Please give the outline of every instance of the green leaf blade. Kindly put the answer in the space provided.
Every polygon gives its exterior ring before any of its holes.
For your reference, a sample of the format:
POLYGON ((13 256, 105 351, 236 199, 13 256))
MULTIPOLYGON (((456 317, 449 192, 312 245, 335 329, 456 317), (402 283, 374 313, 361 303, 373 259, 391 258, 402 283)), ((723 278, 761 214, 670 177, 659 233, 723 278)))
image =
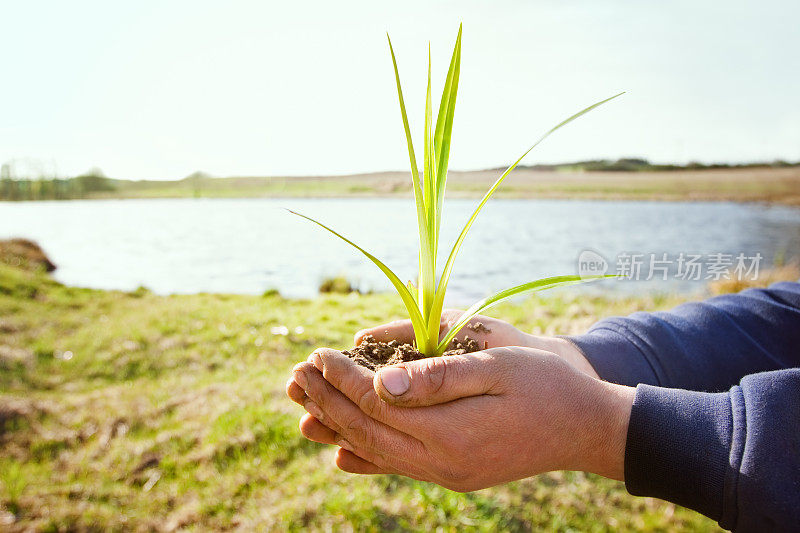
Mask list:
POLYGON ((506 289, 477 302, 466 311, 449 331, 437 347, 436 354, 439 355, 445 351, 447 347, 457 334, 474 316, 504 300, 528 292, 536 292, 558 287, 594 281, 601 279, 618 277, 614 275, 588 276, 568 275, 545 278, 506 289))
POLYGON ((395 78, 397 89, 401 113, 408 149, 412 175, 415 180, 418 189, 419 185, 419 172, 411 134, 400 80, 398 67, 395 54, 393 48, 389 35, 387 33, 387 38, 389 46, 394 69, 395 78))
MULTIPOLYGON (((435 218, 429 226, 434 236, 433 254, 438 254, 438 243, 445 192, 454 113, 460 73, 462 25, 460 24, 439 106, 433 142, 435 184, 433 188, 435 192, 435 218)), ((428 320, 428 334, 430 338, 438 339, 438 331, 441 318, 442 306, 438 304, 435 293, 430 304, 422 309, 428 320)))
POLYGON ((421 262, 419 286, 419 300, 420 310, 427 323, 429 311, 435 296, 436 281, 435 271, 437 236, 435 229, 436 205, 434 182, 434 173, 435 155, 433 151, 432 118, 431 85, 431 54, 429 43, 428 50, 428 63, 425 111, 424 150, 423 185, 425 212, 425 233, 427 238, 421 251, 421 262))
POLYGON ((438 211, 440 216, 445 190, 451 141, 453 121, 460 75, 462 25, 460 25, 439 107, 435 133, 436 167, 438 211))
POLYGON ((350 240, 324 224, 312 218, 289 209, 286 210, 295 215, 310 221, 326 230, 352 246, 358 250, 374 263, 388 278, 400 296, 408 312, 413 325, 418 347, 424 353, 431 353, 435 348, 435 340, 432 346, 428 340, 426 334, 427 330, 425 321, 422 316, 411 293, 408 288, 391 269, 373 255, 368 252, 350 240))
POLYGON ((417 214, 417 220, 419 235, 419 269, 420 287, 414 299, 417 303, 417 309, 424 309, 422 281, 425 277, 425 273, 434 270, 436 266, 428 265, 429 256, 425 250, 430 250, 432 234, 429 230, 425 196, 420 183, 420 178, 406 109, 403 96, 397 61, 390 38, 387 33, 388 41, 393 65, 398 96, 401 113, 408 149, 411 167, 413 189, 417 214))
POLYGON ((511 165, 506 169, 485 194, 473 212, 453 245, 440 278, 432 313, 441 312, 444 297, 456 256, 469 230, 480 212, 484 206, 507 177, 530 152, 550 135, 562 127, 592 110, 624 94, 623 92, 600 101, 574 114, 561 122, 546 132, 511 165))

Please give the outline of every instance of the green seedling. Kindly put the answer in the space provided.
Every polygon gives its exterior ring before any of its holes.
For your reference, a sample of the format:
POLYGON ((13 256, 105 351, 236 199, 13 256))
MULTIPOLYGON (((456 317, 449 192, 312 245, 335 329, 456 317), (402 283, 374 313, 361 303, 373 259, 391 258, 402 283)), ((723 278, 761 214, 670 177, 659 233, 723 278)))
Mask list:
POLYGON ((574 114, 546 132, 511 165, 501 175, 487 191, 462 229, 452 248, 437 282, 436 260, 439 243, 439 234, 447 174, 453 121, 460 72, 462 31, 459 29, 439 106, 435 129, 432 122, 430 45, 428 53, 428 78, 426 95, 423 170, 421 180, 408 121, 395 54, 389 38, 389 47, 393 63, 401 114, 407 143, 419 231, 419 270, 418 287, 411 282, 404 284, 393 271, 377 258, 347 238, 320 222, 302 214, 290 211, 320 226, 359 250, 385 274, 399 294, 408 312, 413 326, 417 349, 426 356, 437 356, 442 354, 459 331, 476 315, 505 299, 524 293, 580 283, 610 276, 588 276, 568 275, 545 278, 506 289, 483 299, 471 306, 440 341, 440 324, 446 290, 456 256, 468 232, 482 208, 522 159, 552 133, 595 108, 623 94, 619 94, 598 102, 574 114))

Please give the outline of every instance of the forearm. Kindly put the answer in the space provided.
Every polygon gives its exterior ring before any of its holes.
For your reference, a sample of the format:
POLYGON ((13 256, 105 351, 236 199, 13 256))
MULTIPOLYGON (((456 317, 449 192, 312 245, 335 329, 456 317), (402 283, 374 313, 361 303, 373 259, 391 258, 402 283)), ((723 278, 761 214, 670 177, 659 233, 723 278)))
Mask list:
POLYGON ((632 386, 642 383, 666 387, 715 392, 726 390, 737 383, 746 375, 800 365, 800 283, 777 283, 768 289, 751 290, 680 306, 669 312, 649 313, 636 313, 628 317, 616 317, 600 321, 586 334, 568 338, 580 350, 594 370, 604 380, 632 386))
POLYGON ((738 385, 723 393, 705 393, 641 385, 637 387, 629 423, 625 455, 625 480, 631 494, 662 498, 699 511, 719 521, 721 527, 746 530, 788 530, 800 521, 800 457, 797 452, 800 447, 800 369, 749 375, 738 385))

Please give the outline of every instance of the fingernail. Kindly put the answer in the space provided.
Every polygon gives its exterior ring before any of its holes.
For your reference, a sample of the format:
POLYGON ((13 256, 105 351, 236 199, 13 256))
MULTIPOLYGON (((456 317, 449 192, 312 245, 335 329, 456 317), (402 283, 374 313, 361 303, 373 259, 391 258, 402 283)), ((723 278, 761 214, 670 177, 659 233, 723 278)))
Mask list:
POLYGON ((314 352, 309 358, 309 360, 321 373, 323 370, 323 364, 321 358, 318 353, 314 352))
POLYGON ((410 384, 408 373, 404 368, 398 367, 390 367, 379 370, 380 378, 380 382, 387 391, 394 396, 399 396, 408 391, 410 384))
POLYGON ((336 442, 336 444, 342 448, 351 452, 353 451, 353 448, 351 444, 347 441, 343 439, 336 442))
POLYGON ((293 376, 294 380, 304 391, 307 390, 308 383, 307 378, 303 372, 299 371, 294 371, 293 376))
POLYGON ((321 420, 323 415, 322 411, 316 403, 312 401, 307 401, 304 405, 305 410, 315 418, 318 420, 321 420))

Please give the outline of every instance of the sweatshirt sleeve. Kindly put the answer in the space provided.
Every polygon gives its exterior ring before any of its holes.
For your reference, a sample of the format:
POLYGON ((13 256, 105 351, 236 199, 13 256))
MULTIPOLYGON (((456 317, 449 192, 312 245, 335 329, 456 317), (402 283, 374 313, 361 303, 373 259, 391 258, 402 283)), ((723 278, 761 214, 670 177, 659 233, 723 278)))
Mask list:
POLYGON ((800 522, 800 368, 749 375, 727 392, 716 393, 698 392, 641 385, 637 388, 630 420, 625 454, 625 480, 628 491, 635 495, 659 497, 696 510, 718 521, 722 527, 739 531, 796 531, 800 522))
POLYGON ((642 383, 656 386, 713 392, 725 391, 749 374, 800 366, 800 283, 779 282, 766 289, 750 289, 737 294, 718 296, 705 301, 683 304, 668 312, 635 313, 627 317, 614 317, 599 321, 585 335, 566 337, 581 350, 603 380, 631 386, 642 383))
POLYGON ((696 510, 718 521, 722 527, 743 531, 796 531, 800 522, 800 367, 800 332, 800 284, 783 282, 764 289, 753 289, 696 303, 684 304, 668 312, 636 313, 626 318, 616 317, 600 321, 583 336, 570 337, 604 380, 637 387, 629 425, 625 455, 625 484, 631 494, 658 497, 696 510))

